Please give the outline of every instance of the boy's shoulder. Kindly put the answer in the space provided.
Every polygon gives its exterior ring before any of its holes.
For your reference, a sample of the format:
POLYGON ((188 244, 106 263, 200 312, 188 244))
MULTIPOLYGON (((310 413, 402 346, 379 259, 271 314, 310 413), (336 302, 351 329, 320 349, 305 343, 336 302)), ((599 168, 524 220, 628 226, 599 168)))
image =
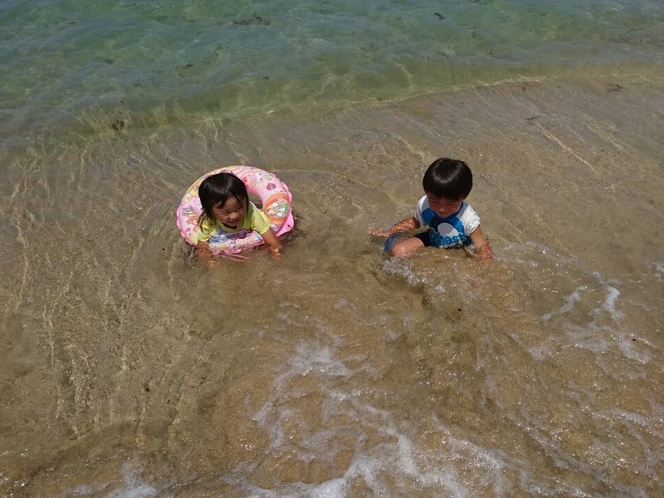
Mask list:
MULTIPOLYGON (((423 195, 419 200, 417 204, 417 209, 420 213, 429 208, 430 208, 427 196, 423 195)), ((470 214, 477 214, 476 212, 468 202, 464 200, 458 213, 459 218, 463 213, 467 212, 470 214)))
POLYGON ((463 201, 463 203, 458 214, 458 216, 460 219, 464 217, 478 217, 478 215, 476 211, 465 201, 463 201))

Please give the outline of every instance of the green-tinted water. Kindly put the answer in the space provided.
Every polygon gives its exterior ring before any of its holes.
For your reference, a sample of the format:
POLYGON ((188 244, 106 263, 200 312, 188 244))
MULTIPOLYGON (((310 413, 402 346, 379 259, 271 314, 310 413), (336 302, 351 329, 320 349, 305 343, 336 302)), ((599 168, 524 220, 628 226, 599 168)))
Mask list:
POLYGON ((86 134, 125 127, 150 128, 166 124, 239 117, 253 111, 264 113, 284 108, 344 108, 348 103, 392 99, 462 85, 493 82, 514 77, 550 75, 612 65, 661 64, 664 9, 658 2, 635 1, 620 5, 605 0, 568 3, 515 1, 383 2, 294 2, 275 0, 257 3, 202 1, 184 3, 136 2, 2 2, 0 62, 3 68, 0 135, 10 140, 35 134, 73 132, 86 134))

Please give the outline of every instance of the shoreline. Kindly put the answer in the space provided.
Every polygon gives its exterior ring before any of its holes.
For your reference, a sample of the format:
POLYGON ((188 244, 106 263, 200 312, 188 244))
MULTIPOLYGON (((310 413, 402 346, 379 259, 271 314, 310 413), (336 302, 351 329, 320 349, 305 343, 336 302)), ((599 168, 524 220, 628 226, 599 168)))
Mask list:
MULTIPOLYGON (((140 141, 151 135, 163 133, 174 133, 183 135, 200 133, 209 128, 221 129, 279 117, 313 117, 345 112, 349 109, 360 110, 387 105, 395 105, 415 99, 514 84, 555 83, 584 82, 595 79, 612 79, 629 83, 656 83, 664 77, 664 69, 661 65, 638 62, 589 66, 577 65, 537 69, 536 64, 519 74, 501 77, 492 81, 455 84, 442 88, 405 89, 402 96, 397 94, 387 97, 366 96, 361 99, 334 99, 322 102, 305 100, 302 104, 283 103, 272 109, 268 106, 248 107, 222 114, 221 110, 214 114, 206 114, 196 111, 188 113, 182 109, 179 100, 167 102, 163 109, 147 109, 148 115, 135 114, 123 98, 108 108, 90 106, 73 115, 64 109, 50 109, 45 116, 29 115, 22 119, 30 123, 48 123, 35 128, 5 122, 6 130, 0 129, 0 143, 16 148, 38 142, 45 143, 55 146, 59 143, 94 143, 107 140, 130 141, 140 141)), ((6 113, 17 116, 22 112, 18 109, 7 109, 6 113)))

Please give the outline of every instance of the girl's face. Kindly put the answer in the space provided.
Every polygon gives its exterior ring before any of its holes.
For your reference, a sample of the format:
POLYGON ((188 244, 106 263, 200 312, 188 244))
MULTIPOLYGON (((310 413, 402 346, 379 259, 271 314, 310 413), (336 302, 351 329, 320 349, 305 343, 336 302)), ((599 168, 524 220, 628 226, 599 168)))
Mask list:
POLYGON ((223 205, 220 202, 212 207, 212 213, 217 221, 230 228, 237 228, 238 224, 243 220, 247 210, 247 206, 243 204, 235 197, 230 196, 223 205))
POLYGON ((435 213, 444 218, 452 215, 458 212, 460 209, 464 199, 454 200, 450 200, 448 199, 435 197, 431 195, 427 194, 427 197, 430 207, 435 213))

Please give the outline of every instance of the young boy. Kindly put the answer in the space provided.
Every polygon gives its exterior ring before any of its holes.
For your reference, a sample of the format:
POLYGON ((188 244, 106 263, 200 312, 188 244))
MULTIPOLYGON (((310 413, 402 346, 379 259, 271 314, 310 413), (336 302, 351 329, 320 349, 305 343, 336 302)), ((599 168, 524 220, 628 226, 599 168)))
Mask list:
POLYGON ((397 239, 389 250, 393 256, 405 257, 424 247, 454 248, 473 245, 477 255, 483 259, 489 259, 493 256, 488 241, 481 230, 479 216, 465 201, 472 188, 472 172, 464 161, 446 158, 439 158, 430 165, 423 178, 423 187, 425 194, 418 202, 415 216, 404 219, 388 230, 372 229, 367 230, 370 234, 385 237, 426 226, 429 230, 410 237, 397 239))

